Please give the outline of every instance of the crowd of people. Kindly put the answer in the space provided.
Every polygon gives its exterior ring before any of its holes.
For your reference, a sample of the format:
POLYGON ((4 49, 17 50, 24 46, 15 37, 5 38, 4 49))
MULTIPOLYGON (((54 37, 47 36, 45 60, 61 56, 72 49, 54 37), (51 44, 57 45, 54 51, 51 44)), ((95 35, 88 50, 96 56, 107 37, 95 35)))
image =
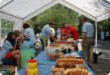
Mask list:
MULTIPOLYGON (((58 43, 60 42, 65 43, 63 42, 69 38, 72 38, 74 40, 75 50, 77 50, 78 41, 79 37, 79 35, 74 25, 70 25, 65 23, 62 23, 62 27, 61 28, 57 28, 57 39, 54 37, 55 33, 54 29, 55 25, 55 23, 50 23, 46 25, 45 25, 42 30, 41 35, 42 45, 44 45, 44 49, 45 48, 47 44, 47 40, 50 38, 54 40, 54 42, 58 43)), ((83 24, 82 29, 82 47, 83 59, 87 62, 90 67, 92 67, 93 59, 94 59, 96 59, 96 60, 93 61, 96 62, 97 59, 96 56, 94 56, 93 53, 94 53, 93 50, 94 40, 95 36, 95 32, 93 24, 88 21, 87 18, 82 18, 82 26, 83 24), (93 56, 95 57, 96 58, 93 58, 93 56)))
POLYGON ((105 41, 110 40, 110 32, 108 31, 104 32, 104 30, 102 30, 101 33, 101 39, 102 41, 107 40, 105 41))
POLYGON ((24 36, 21 36, 21 32, 18 30, 13 31, 15 32, 9 32, 7 35, 7 37, 4 42, 2 46, 2 60, 6 60, 15 58, 16 60, 16 62, 19 70, 21 68, 21 64, 20 59, 21 61, 20 47, 22 46, 23 42, 23 41, 28 40, 30 40, 34 46, 36 40, 35 37, 34 31, 33 28, 30 27, 28 23, 26 23, 24 24, 23 25, 24 30, 25 28, 24 32, 24 36))
MULTIPOLYGON (((9 32, 7 35, 7 37, 4 42, 2 48, 2 59, 9 59, 16 58, 18 68, 21 68, 20 57, 21 59, 20 51, 20 47, 23 43, 23 41, 28 40, 30 40, 34 46, 36 42, 36 39, 35 34, 33 28, 32 29, 28 23, 24 23, 23 26, 24 30, 24 34, 25 35, 21 36, 20 31, 17 30, 13 32, 9 32)), ((39 38, 41 41, 43 49, 44 50, 47 45, 47 40, 51 38, 52 42, 59 43, 64 43, 68 38, 72 38, 74 41, 75 48, 77 51, 77 47, 79 36, 79 35, 77 31, 77 30, 74 25, 70 25, 65 23, 62 23, 62 27, 57 29, 57 38, 54 37, 55 33, 55 29, 53 28, 57 25, 53 22, 49 22, 51 23, 47 24, 43 27, 41 32, 39 38)), ((94 29, 93 25, 89 22, 88 21, 86 18, 83 18, 82 21, 82 26, 83 24, 82 31, 82 46, 83 50, 82 48, 83 56, 84 60, 91 66, 93 58, 93 49, 94 33, 94 29)))
MULTIPOLYGON (((65 41, 69 38, 73 38, 74 40, 75 45, 77 45, 78 41, 79 35, 75 27, 73 26, 71 26, 68 24, 63 23, 61 28, 58 28, 57 33, 57 38, 54 37, 55 33, 55 32, 53 28, 55 27, 55 23, 52 22, 44 26, 41 32, 40 37, 40 38, 42 42, 43 47, 45 47, 47 46, 47 41, 50 37, 50 40, 54 40, 50 42, 54 42, 53 41, 55 42, 58 43, 65 41)), ((45 48, 43 48, 43 49, 44 49, 45 48)))

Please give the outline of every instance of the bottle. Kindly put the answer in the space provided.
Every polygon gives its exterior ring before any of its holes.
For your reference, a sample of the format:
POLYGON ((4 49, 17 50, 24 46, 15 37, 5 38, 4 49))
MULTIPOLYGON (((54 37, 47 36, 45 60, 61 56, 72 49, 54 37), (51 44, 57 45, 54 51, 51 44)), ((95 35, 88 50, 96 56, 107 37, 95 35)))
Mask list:
POLYGON ((19 75, 18 70, 16 65, 15 70, 15 74, 13 75, 19 75))
POLYGON ((29 60, 28 61, 28 66, 27 71, 27 75, 38 75, 37 62, 37 61, 33 59, 33 57, 29 60))

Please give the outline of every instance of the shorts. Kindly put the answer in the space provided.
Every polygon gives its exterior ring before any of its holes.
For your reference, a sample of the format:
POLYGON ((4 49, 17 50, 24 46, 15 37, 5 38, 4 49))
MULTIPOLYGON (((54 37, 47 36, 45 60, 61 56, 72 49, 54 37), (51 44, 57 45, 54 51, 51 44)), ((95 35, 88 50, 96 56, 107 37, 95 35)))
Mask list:
POLYGON ((13 59, 14 57, 11 52, 7 52, 5 56, 5 59, 13 59))

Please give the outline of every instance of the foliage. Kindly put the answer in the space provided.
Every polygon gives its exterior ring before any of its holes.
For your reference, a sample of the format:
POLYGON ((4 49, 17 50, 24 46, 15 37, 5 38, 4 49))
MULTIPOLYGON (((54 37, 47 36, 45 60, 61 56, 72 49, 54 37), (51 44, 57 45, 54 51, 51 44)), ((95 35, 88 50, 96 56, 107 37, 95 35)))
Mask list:
POLYGON ((101 33, 102 29, 105 33, 108 31, 110 32, 110 19, 106 19, 108 20, 105 20, 98 22, 98 38, 100 38, 101 33))
POLYGON ((4 36, 6 36, 8 32, 13 31, 14 23, 14 21, 9 21, 5 19, 2 19, 1 22, 2 22, 1 29, 1 37, 4 38, 6 37, 4 36))
POLYGON ((71 25, 75 25, 77 29, 78 24, 79 26, 78 13, 70 9, 69 9, 66 7, 59 4, 58 4, 54 6, 40 14, 39 15, 34 17, 28 21, 30 24, 31 25, 34 27, 36 33, 39 33, 44 25, 49 23, 50 22, 55 22, 56 24, 56 28, 59 27, 61 27, 62 23, 67 23, 71 25))

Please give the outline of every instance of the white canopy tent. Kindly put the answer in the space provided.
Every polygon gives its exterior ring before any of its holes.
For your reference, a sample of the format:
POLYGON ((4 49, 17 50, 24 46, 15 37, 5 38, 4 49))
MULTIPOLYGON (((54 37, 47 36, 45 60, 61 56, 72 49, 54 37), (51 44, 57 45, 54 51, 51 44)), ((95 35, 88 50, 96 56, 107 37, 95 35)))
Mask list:
MULTIPOLYGON (((22 27, 22 23, 37 15, 53 6, 59 3, 60 4, 65 6, 73 10, 74 10, 79 13, 86 16, 87 17, 95 21, 96 31, 96 48, 97 46, 97 22, 100 21, 110 18, 110 6, 109 2, 108 4, 106 0, 106 3, 105 0, 2 0, 0 3, 0 29, 1 27, 1 18, 5 18, 6 19, 15 21, 14 31, 15 30, 19 30, 23 29, 20 27, 22 27)), ((1 28, 0 30, 0 35, 1 35, 1 28)), ((1 36, 0 36, 0 40, 1 40, 1 36)))

